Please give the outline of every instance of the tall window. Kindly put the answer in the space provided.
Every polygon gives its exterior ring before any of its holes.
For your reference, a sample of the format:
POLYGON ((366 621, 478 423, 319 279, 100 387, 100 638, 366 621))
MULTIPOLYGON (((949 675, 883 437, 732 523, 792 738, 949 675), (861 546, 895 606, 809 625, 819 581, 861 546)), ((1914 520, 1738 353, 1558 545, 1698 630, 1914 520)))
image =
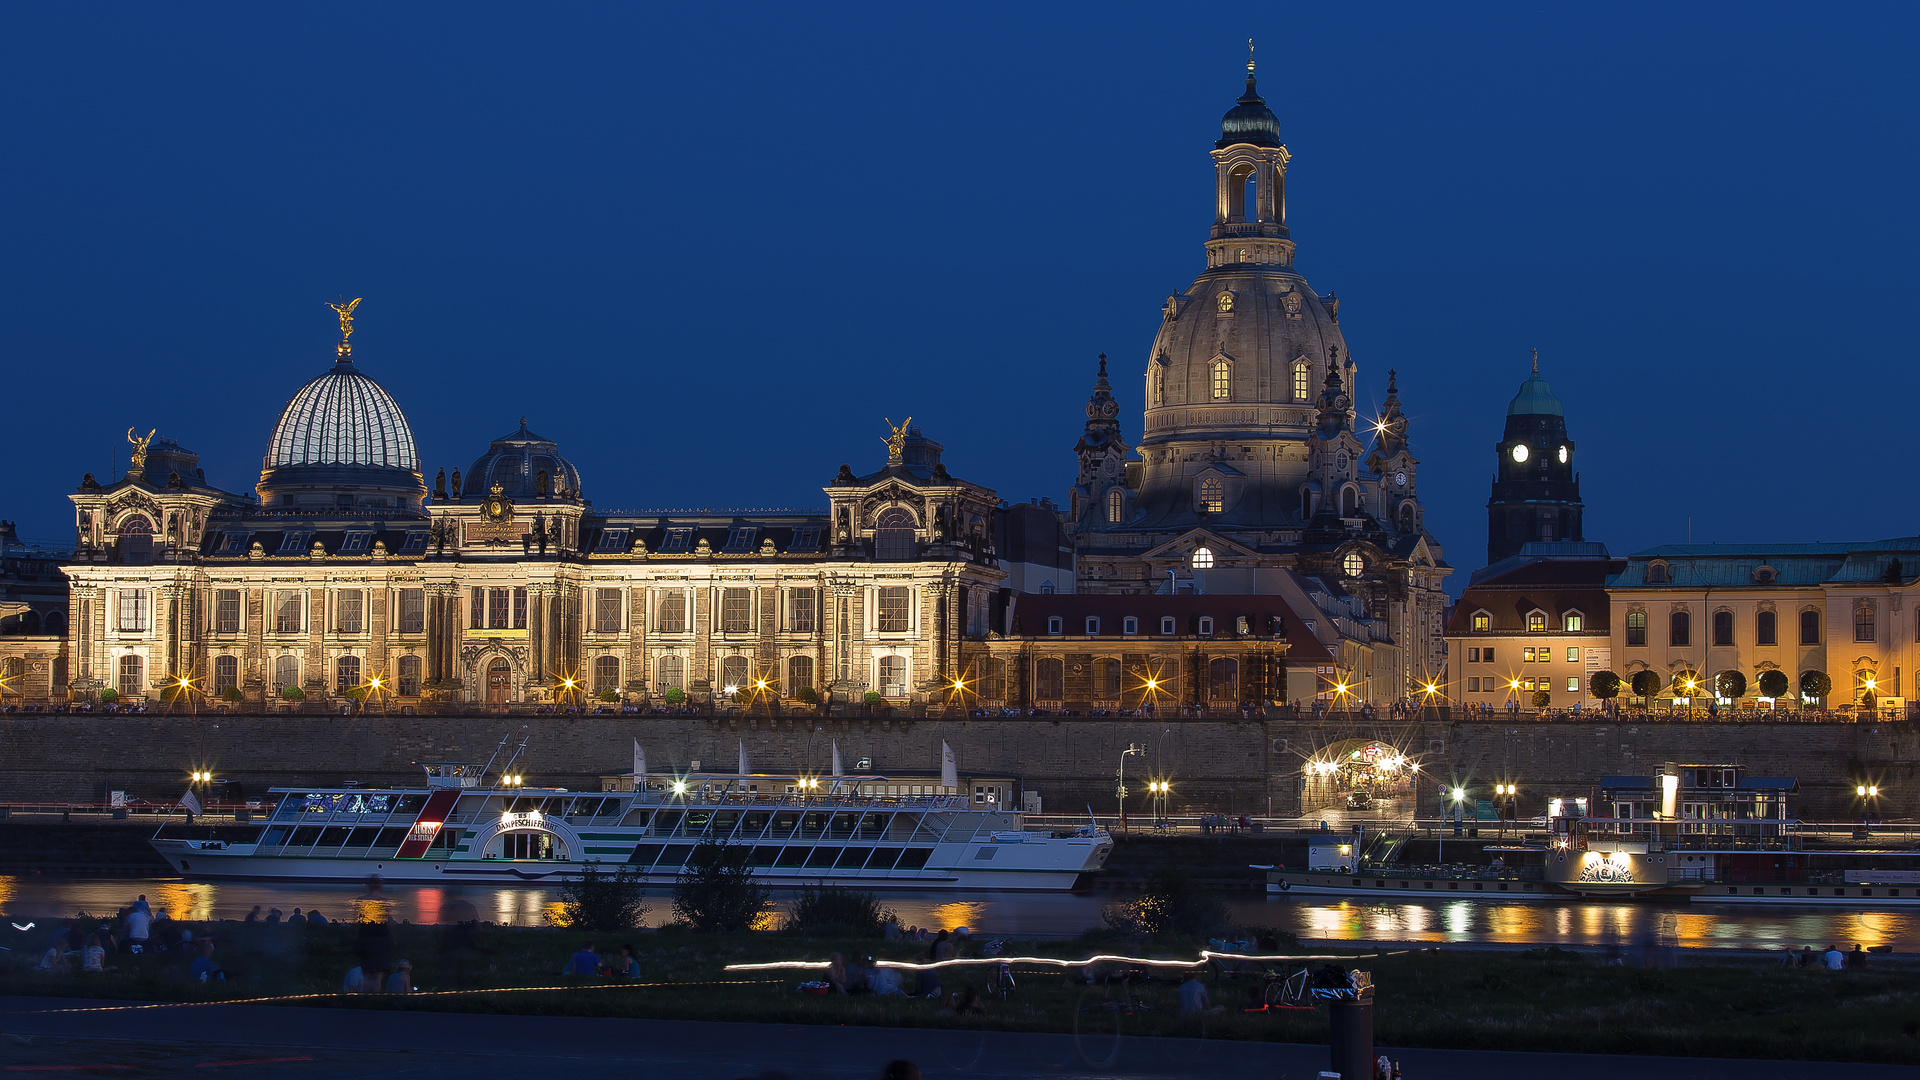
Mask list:
POLYGON ((1206 477, 1201 480, 1199 488, 1199 500, 1203 511, 1211 513, 1222 512, 1224 505, 1224 485, 1219 477, 1206 477))
POLYGON ((595 626, 598 631, 604 633, 617 633, 621 627, 621 613, 620 590, 616 588, 604 588, 596 590, 595 609, 595 626))
POLYGON ((516 587, 513 591, 513 627, 517 629, 525 629, 527 625, 528 601, 528 593, 526 587, 516 587))
POLYGON ((153 530, 151 523, 144 516, 134 516, 121 525, 118 545, 122 563, 145 564, 152 562, 153 530))
POLYGON ((486 627, 486 601, 487 589, 476 587, 470 590, 469 629, 481 629, 486 627))
POLYGON ((1870 605, 1861 605, 1855 609, 1854 618, 1855 638, 1856 642, 1871 642, 1875 640, 1876 633, 1875 620, 1875 609, 1870 605))
POLYGON ((276 633, 298 633, 303 629, 304 597, 300 591, 290 590, 276 593, 275 622, 276 633))
POLYGON ((687 615, 686 594, 680 590, 669 590, 661 595, 658 606, 657 630, 664 633, 685 633, 687 629, 687 615))
POLYGON ((1104 697, 1113 700, 1121 698, 1124 688, 1123 670, 1121 662, 1116 659, 1104 659, 1098 662, 1098 668, 1100 684, 1104 697))
POLYGON ((787 691, 789 695, 797 694, 802 690, 814 687, 814 660, 808 656, 792 656, 787 662, 787 691))
POLYGON ((338 632, 345 634, 360 634, 363 630, 363 590, 341 590, 336 597, 336 624, 338 632))
POLYGON ((144 697, 143 658, 137 655, 128 654, 121 657, 118 662, 118 680, 117 691, 120 697, 132 699, 144 697))
POLYGON ((362 668, 360 658, 353 656, 342 656, 336 660, 336 692, 344 693, 360 685, 362 668))
POLYGON ((1756 644, 1769 646, 1777 644, 1776 619, 1775 613, 1770 611, 1762 611, 1756 615, 1756 644))
POLYGON ((816 628, 816 590, 812 588, 796 588, 789 592, 789 605, 790 609, 789 630, 796 633, 814 633, 816 628))
POLYGON ((508 628, 510 624, 511 589, 505 588, 493 588, 488 590, 487 627, 492 628, 508 628))
POLYGON ((299 685, 299 658, 289 655, 282 655, 275 660, 274 671, 274 693, 278 697, 287 687, 299 685))
POLYGON ((1818 645, 1821 639, 1820 630, 1821 617, 1819 612, 1814 610, 1807 610, 1800 613, 1800 644, 1805 645, 1818 645))
POLYGON ((241 592, 237 590, 217 590, 216 595, 216 632, 224 634, 239 633, 241 625, 241 592))
POLYGON ((399 597, 400 614, 399 627, 401 633, 415 634, 424 632, 425 614, 425 589, 409 588, 400 590, 399 597))
POLYGON ((1109 523, 1117 524, 1121 522, 1124 514, 1124 493, 1117 488, 1109 491, 1107 498, 1106 516, 1109 523))
POLYGON ((753 624, 753 590, 746 588, 730 588, 722 589, 722 631, 732 633, 741 633, 751 631, 753 624))
POLYGON ((146 631, 149 627, 150 608, 147 591, 142 589, 121 589, 119 593, 118 629, 123 632, 138 631, 146 631))
POLYGON ((1294 401, 1299 402, 1308 401, 1310 396, 1310 381, 1309 366, 1305 363, 1296 363, 1292 370, 1292 396, 1294 401))
POLYGON ((658 665, 658 682, 661 690, 685 687, 685 659, 677 655, 667 655, 660 658, 658 665))
POLYGON ((594 661, 593 689, 597 695, 610 690, 618 690, 620 682, 620 660, 614 656, 599 656, 594 661))
POLYGON ((403 696, 417 696, 420 690, 422 663, 421 658, 416 656, 404 656, 399 659, 399 680, 398 693, 403 696))
POLYGON ((1629 612, 1626 619, 1626 645, 1631 646, 1645 646, 1647 642, 1647 620, 1645 612, 1629 612))
POLYGON ((906 509, 895 507, 882 512, 875 525, 875 558, 882 561, 911 561, 914 557, 914 519, 906 509))
POLYGON ((1714 611, 1713 618, 1713 644, 1717 646, 1730 646, 1734 644, 1733 614, 1729 611, 1714 611))
POLYGON ((1061 700, 1064 696, 1064 666, 1061 658, 1040 658, 1035 664, 1035 698, 1043 700, 1061 700))
POLYGON ((1670 620, 1670 646, 1686 646, 1690 644, 1690 613, 1683 611, 1671 613, 1670 620))
POLYGON ((879 691, 883 696, 895 698, 905 696, 907 692, 907 658, 898 656, 881 657, 879 663, 879 691))
POLYGON ((1231 658, 1215 658, 1208 663, 1209 699, 1224 701, 1238 700, 1238 661, 1231 658))
POLYGON ((749 681, 749 662, 746 656, 728 656, 723 659, 721 668, 722 687, 745 687, 749 681))
POLYGON ((1227 400, 1230 396, 1230 387, 1231 365, 1225 361, 1216 361, 1212 366, 1211 397, 1216 400, 1227 400))
POLYGON ((1003 660, 990 658, 985 662, 983 675, 978 684, 979 692, 982 697, 995 700, 1003 700, 1008 696, 1007 675, 1007 663, 1003 660))
POLYGON ((904 633, 910 631, 909 602, 911 588, 902 586, 889 586, 878 589, 878 607, 875 630, 882 633, 904 633))

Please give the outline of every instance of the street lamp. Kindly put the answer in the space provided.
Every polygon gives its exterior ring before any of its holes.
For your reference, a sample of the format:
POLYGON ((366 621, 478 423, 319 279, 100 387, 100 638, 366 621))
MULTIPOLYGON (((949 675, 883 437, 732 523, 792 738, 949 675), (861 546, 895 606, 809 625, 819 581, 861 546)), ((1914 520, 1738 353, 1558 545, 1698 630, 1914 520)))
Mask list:
POLYGON ((1117 802, 1120 820, 1124 827, 1126 819, 1124 801, 1128 793, 1125 782, 1124 771, 1126 757, 1132 755, 1144 755, 1146 749, 1138 744, 1131 744, 1121 753, 1117 777, 1117 802))

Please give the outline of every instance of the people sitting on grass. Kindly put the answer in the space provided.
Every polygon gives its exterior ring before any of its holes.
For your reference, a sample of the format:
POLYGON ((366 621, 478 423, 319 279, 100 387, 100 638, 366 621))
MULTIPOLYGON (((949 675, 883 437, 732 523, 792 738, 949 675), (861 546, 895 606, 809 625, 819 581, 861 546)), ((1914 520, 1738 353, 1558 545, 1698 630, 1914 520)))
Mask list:
POLYGON ((343 980, 341 992, 345 994, 355 994, 364 992, 366 988, 363 968, 356 965, 347 972, 343 980))
POLYGON ((609 967, 609 973, 617 977, 631 979, 638 978, 641 974, 635 949, 632 944, 628 943, 621 946, 619 955, 609 967))
POLYGON ((411 976, 412 968, 410 960, 401 959, 398 963, 394 972, 388 977, 385 988, 386 992, 391 993, 405 994, 410 993, 414 989, 411 976))
POLYGON ((848 991, 847 987, 848 973, 841 952, 832 952, 829 957, 829 963, 823 980, 828 984, 831 993, 845 995, 848 991))
POLYGON ((901 984, 897 968, 874 966, 869 983, 871 991, 877 996, 906 996, 901 984))
POLYGON ((305 925, 309 922, 307 916, 302 914, 301 910, 296 906, 286 921, 288 925, 305 925))
POLYGON ((1845 965, 1845 956, 1839 949, 1837 945, 1832 945, 1822 958, 1824 969, 1830 971, 1841 971, 1845 965))
POLYGON ((227 975, 213 959, 215 944, 211 938, 200 941, 198 956, 193 962, 189 970, 190 979, 203 983, 227 980, 227 975))
POLYGON ((310 908, 307 917, 309 924, 314 925, 327 925, 330 921, 316 908, 310 908))
POLYGON ((937 1014, 944 1016, 957 1016, 980 1015, 984 1013, 984 1007, 978 989, 972 985, 968 985, 958 992, 949 996, 945 1005, 937 1014))
POLYGON ((596 977, 600 970, 600 959, 594 949, 594 945, 590 940, 582 944, 581 949, 572 956, 562 973, 571 977, 596 977))

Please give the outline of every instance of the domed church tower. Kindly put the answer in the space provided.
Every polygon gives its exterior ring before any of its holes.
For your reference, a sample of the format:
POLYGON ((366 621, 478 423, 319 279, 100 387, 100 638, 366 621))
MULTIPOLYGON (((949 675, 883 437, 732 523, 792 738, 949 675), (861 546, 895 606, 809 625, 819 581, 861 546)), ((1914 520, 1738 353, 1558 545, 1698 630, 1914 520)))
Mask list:
POLYGON ((1503 437, 1496 445, 1497 462, 1489 504, 1488 565, 1515 554, 1528 542, 1583 541, 1579 477, 1572 465, 1574 443, 1567 436, 1563 407, 1539 373, 1536 349, 1532 371, 1509 404, 1503 437))

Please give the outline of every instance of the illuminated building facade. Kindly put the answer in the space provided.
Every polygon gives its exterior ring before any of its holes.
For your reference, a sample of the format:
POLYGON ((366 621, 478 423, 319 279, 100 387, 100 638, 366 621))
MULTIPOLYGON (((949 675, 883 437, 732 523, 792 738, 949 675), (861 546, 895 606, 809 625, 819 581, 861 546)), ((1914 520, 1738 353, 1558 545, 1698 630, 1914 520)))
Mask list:
POLYGON ((1076 558, 1072 591, 1095 594, 1195 593, 1256 595, 1283 592, 1290 575, 1306 575, 1334 602, 1324 618, 1351 618, 1346 600, 1355 599, 1378 634, 1379 700, 1399 699, 1444 669, 1445 564, 1439 544, 1425 531, 1417 468, 1393 373, 1378 417, 1361 418, 1354 397, 1358 368, 1345 342, 1337 298, 1317 294, 1297 269, 1287 218, 1286 182, 1290 153, 1280 140, 1279 121, 1257 92, 1251 62, 1245 92, 1223 119, 1222 136, 1213 148, 1215 218, 1205 248, 1207 266, 1186 291, 1168 298, 1145 367, 1142 442, 1127 446, 1103 357, 1088 404, 1068 513, 1076 558))
POLYGON ((75 699, 167 700, 186 682, 191 697, 295 708, 374 694, 398 708, 429 702, 500 708, 552 702, 702 703, 733 687, 759 687, 785 701, 878 694, 894 704, 920 699, 958 670, 961 636, 983 633, 1004 573, 995 565, 995 492, 948 475, 939 445, 905 424, 892 430, 887 463, 861 476, 845 466, 826 488, 826 510, 735 514, 600 511, 586 499, 580 470, 523 420, 462 472, 437 470, 430 493, 407 420, 395 400, 351 360, 349 305, 337 363, 296 392, 273 430, 254 499, 207 485, 195 456, 172 441, 135 438, 133 467, 117 482, 102 486, 89 474, 75 493, 76 545, 68 567, 75 609, 67 637, 75 699))

